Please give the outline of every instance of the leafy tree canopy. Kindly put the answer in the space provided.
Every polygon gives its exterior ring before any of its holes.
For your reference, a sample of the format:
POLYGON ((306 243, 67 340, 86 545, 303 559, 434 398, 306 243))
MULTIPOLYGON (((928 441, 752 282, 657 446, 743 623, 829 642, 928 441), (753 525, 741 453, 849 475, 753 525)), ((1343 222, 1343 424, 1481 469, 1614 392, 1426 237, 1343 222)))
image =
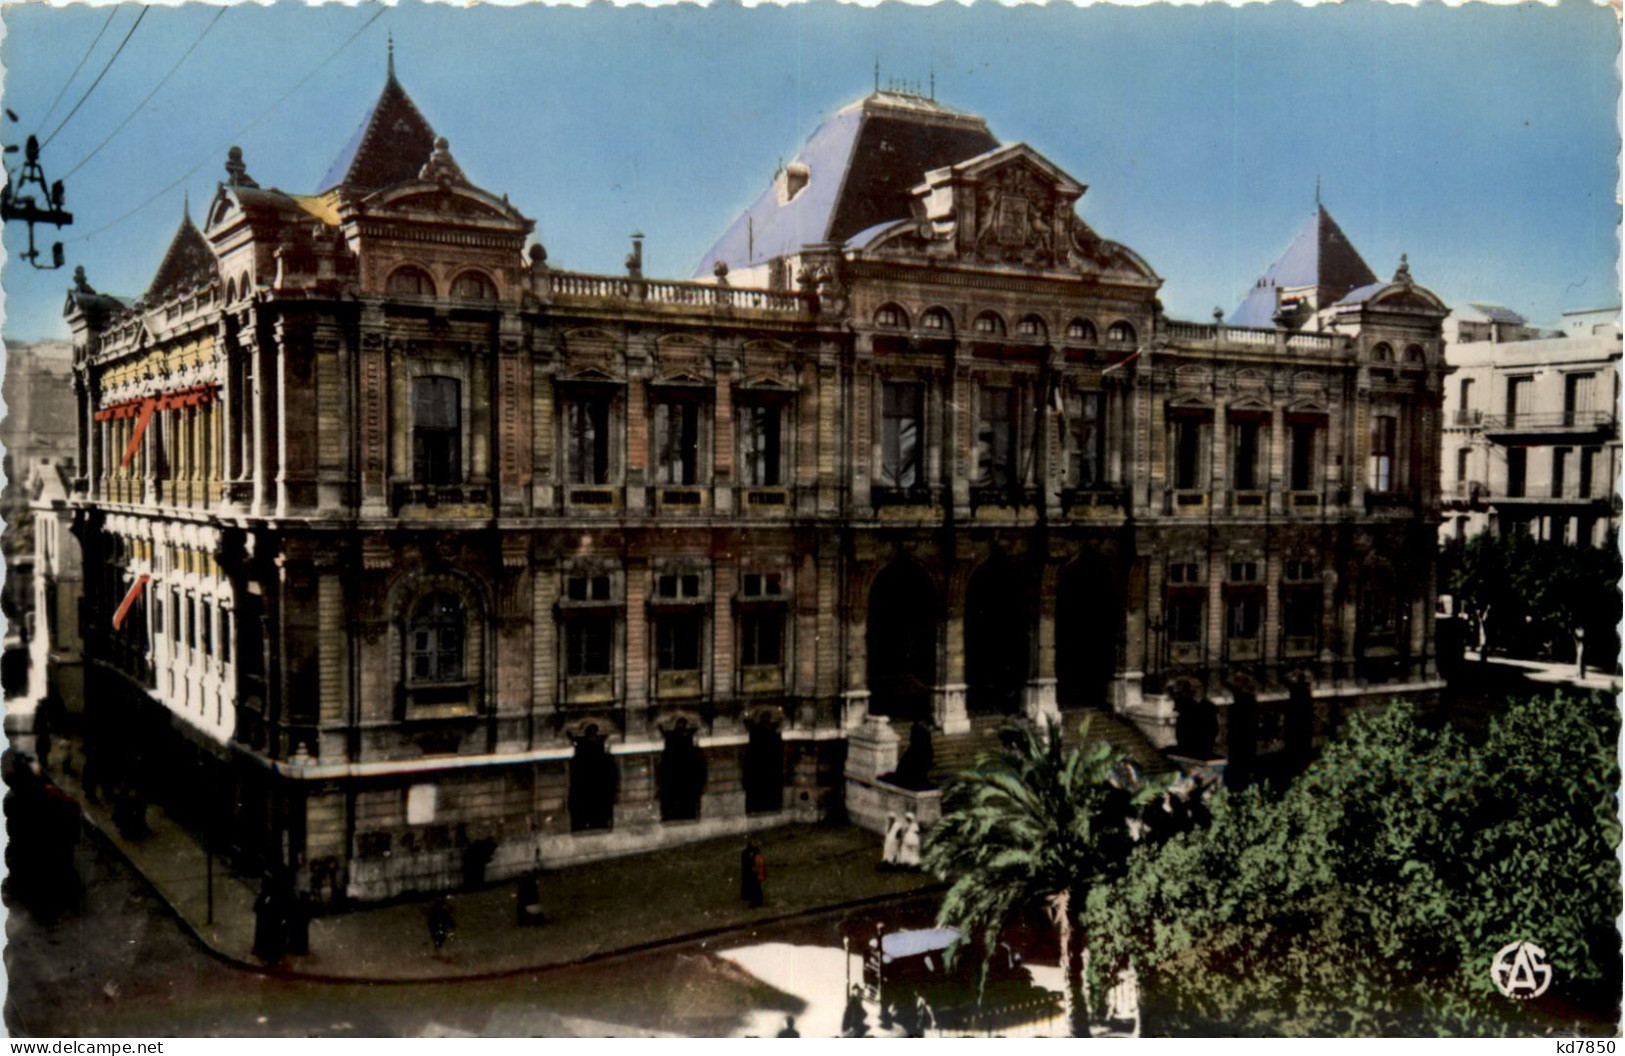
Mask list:
POLYGON ((1279 799, 1258 788, 1216 796, 1211 825, 1136 851, 1119 881, 1091 890, 1082 923, 1101 964, 1134 958, 1148 991, 1148 1031, 1302 1035, 1519 1033, 1537 1029, 1537 1015, 1584 1003, 1617 979, 1620 892, 1616 705, 1597 695, 1579 699, 1558 696, 1512 701, 1477 747, 1450 728, 1430 730, 1410 704, 1396 703, 1380 714, 1359 717, 1279 799), (1557 980, 1539 1010, 1509 1000, 1495 990, 1488 969, 1497 950, 1522 939, 1544 948, 1557 980))

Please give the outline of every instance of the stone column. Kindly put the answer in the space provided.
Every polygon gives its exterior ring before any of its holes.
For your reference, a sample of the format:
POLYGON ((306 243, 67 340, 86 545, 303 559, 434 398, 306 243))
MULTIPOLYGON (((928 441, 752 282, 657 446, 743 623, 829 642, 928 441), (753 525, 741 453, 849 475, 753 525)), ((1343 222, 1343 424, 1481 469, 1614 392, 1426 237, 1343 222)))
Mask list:
POLYGON ((968 688, 965 682, 964 670, 965 662, 964 607, 962 599, 950 600, 946 616, 939 627, 938 683, 934 690, 934 722, 947 735, 967 732, 971 729, 968 711, 968 688))
POLYGON ((496 369, 495 478, 495 504, 500 515, 514 516, 523 515, 527 509, 528 490, 532 480, 533 439, 532 374, 521 321, 515 313, 504 313, 500 326, 496 369))
POLYGON ((357 447, 359 466, 361 511, 363 516, 385 516, 389 515, 388 483, 388 422, 389 418, 388 369, 385 341, 385 322, 381 305, 365 305, 361 311, 358 393, 357 447))
POLYGON ((1041 572, 1040 588, 1038 592, 1032 675, 1023 690, 1023 712, 1029 719, 1042 725, 1046 720, 1052 718, 1058 721, 1060 717, 1055 660, 1056 610, 1056 593, 1053 582, 1045 584, 1049 569, 1041 572))

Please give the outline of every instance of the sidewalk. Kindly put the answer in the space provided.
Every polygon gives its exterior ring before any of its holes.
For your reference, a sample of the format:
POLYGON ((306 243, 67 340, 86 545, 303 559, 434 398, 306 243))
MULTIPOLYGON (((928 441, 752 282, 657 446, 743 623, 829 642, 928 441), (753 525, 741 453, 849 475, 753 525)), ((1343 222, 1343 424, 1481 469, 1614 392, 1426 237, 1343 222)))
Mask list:
MULTIPOLYGON (((1578 689, 1618 693, 1621 689, 1621 680, 1617 677, 1590 670, 1584 679, 1575 678, 1575 664, 1516 659, 1491 655, 1487 662, 1490 667, 1513 668, 1523 677, 1533 682, 1571 687, 1578 689)), ((1481 664, 1480 654, 1472 650, 1464 650, 1464 663, 1481 664)))
MULTIPOLYGON (((800 826, 772 829, 753 835, 767 859, 766 906, 754 911, 739 898, 739 839, 727 838, 610 861, 548 871, 542 878, 542 902, 548 921, 539 927, 516 927, 517 882, 450 896, 457 931, 444 950, 435 952, 427 931, 428 899, 357 909, 311 921, 309 956, 285 958, 274 970, 282 974, 321 979, 386 982, 469 979, 562 965, 774 922, 827 910, 891 899, 935 886, 929 875, 878 871, 880 840, 856 827, 800 826)), ((197 840, 154 804, 146 815, 152 834, 134 842, 123 837, 112 823, 108 805, 87 803, 77 780, 83 765, 74 744, 73 774, 63 772, 69 744, 59 740, 51 780, 80 803, 89 822, 132 863, 200 941, 223 958, 252 967, 265 967, 252 954, 256 884, 230 874, 221 860, 213 863, 213 923, 208 918, 208 860, 197 840)))

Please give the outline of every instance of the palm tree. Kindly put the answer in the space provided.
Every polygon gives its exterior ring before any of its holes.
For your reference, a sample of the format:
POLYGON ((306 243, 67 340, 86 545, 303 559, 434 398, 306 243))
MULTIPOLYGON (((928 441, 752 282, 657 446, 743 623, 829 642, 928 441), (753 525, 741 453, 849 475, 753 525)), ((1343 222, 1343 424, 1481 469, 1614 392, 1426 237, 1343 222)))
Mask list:
POLYGON ((1087 942, 1072 926, 1091 886, 1119 874, 1134 843, 1127 823, 1136 810, 1161 794, 1163 781, 1141 780, 1122 754, 1106 743, 1089 739, 1089 721, 1083 721, 1078 746, 1065 747, 1058 722, 1048 720, 1045 730, 1015 725, 1000 732, 1006 747, 1000 754, 980 757, 972 769, 958 774, 948 788, 945 815, 926 840, 923 857, 927 869, 952 882, 938 914, 938 926, 956 928, 962 936, 948 953, 953 960, 966 940, 981 942, 984 980, 1000 933, 1028 912, 1041 907, 1056 929, 1066 981, 1064 998, 1067 1022, 1073 1036, 1088 1037, 1087 942))

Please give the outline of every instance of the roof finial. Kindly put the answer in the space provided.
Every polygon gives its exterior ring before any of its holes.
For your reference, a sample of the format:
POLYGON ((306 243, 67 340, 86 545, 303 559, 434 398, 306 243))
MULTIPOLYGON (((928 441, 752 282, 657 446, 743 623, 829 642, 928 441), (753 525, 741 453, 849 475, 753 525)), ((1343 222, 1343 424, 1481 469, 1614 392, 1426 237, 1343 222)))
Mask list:
POLYGON ((1408 263, 1408 255, 1402 252, 1399 265, 1392 282, 1409 286, 1413 284, 1413 281, 1408 263))
POLYGON ((880 91, 880 65, 877 53, 874 63, 874 90, 876 94, 880 91))
POLYGON ((387 73, 390 80, 396 79, 395 78, 393 35, 391 29, 387 36, 387 73))
POLYGON ((191 223, 189 203, 189 190, 183 190, 183 223, 191 223))
POLYGON ((1321 191, 1321 177, 1317 174, 1315 190, 1315 199, 1317 207, 1322 206, 1321 191))
POLYGON ((934 101, 935 99, 935 84, 934 61, 930 67, 929 81, 930 85, 930 99, 934 101))

